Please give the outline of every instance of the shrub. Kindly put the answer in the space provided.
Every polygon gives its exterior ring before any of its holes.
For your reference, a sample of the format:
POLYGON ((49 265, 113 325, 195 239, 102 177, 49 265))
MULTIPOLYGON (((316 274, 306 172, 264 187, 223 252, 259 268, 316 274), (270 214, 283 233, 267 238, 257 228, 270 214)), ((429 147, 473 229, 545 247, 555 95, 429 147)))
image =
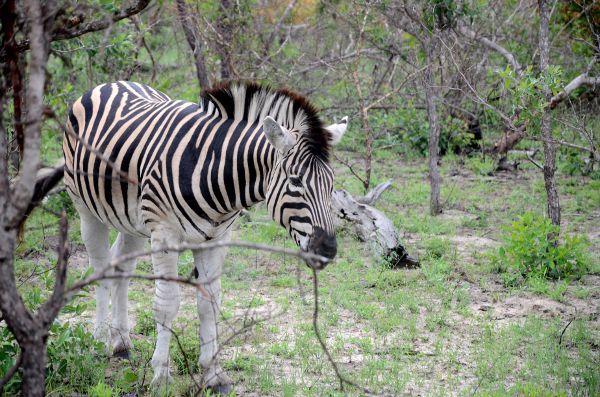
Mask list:
POLYGON ((574 277, 579 276, 585 272, 587 265, 584 240, 578 236, 565 236, 563 242, 549 239, 549 235, 558 235, 560 228, 554 224, 547 218, 527 212, 509 227, 505 227, 506 235, 503 240, 503 244, 492 258, 500 270, 511 270, 519 273, 524 277, 542 277, 554 279, 574 277))
POLYGON ((484 176, 488 176, 492 175, 496 167, 496 166, 493 160, 489 158, 481 157, 476 156, 466 159, 465 164, 466 168, 479 175, 484 176))
MULTIPOLYGON (((67 322, 62 324, 56 320, 51 326, 47 345, 48 361, 46 369, 47 390, 51 390, 62 385, 69 385, 76 389, 83 387, 83 391, 90 385, 96 384, 99 380, 104 379, 105 357, 105 348, 103 344, 96 341, 91 333, 87 332, 82 324, 71 324, 67 322)), ((4 374, 15 362, 20 350, 10 331, 5 327, 0 327, 0 373, 4 374)), ((4 388, 5 395, 17 395, 21 386, 20 374, 16 373, 4 388)))
POLYGON ((53 385, 66 384, 77 387, 96 383, 104 377, 105 345, 97 341, 85 328, 82 324, 60 323, 56 321, 50 326, 50 334, 48 345, 47 383, 51 389, 53 385))

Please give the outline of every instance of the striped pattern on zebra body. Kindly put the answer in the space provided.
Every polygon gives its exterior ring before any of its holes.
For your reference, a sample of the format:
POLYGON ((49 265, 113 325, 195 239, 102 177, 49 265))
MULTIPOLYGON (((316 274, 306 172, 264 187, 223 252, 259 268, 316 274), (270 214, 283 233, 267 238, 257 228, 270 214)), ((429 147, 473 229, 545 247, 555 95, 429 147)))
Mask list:
MULTIPOLYGON (((288 230, 289 234, 302 249, 332 258, 336 255, 336 243, 330 205, 333 186, 333 172, 329 164, 329 151, 341 138, 347 126, 347 120, 324 128, 315 110, 305 98, 286 90, 275 90, 252 83, 225 83, 203 93, 199 104, 175 100, 145 85, 129 82, 118 82, 99 86, 83 95, 71 106, 63 147, 65 159, 65 183, 81 218, 82 237, 95 271, 106 271, 110 258, 139 249, 149 237, 152 244, 195 243, 211 240, 228 240, 231 226, 241 210, 265 199, 271 217, 288 230), (108 253, 108 227, 116 228, 121 233, 108 253)), ((208 252, 194 252, 198 280, 211 297, 198 295, 201 348, 200 363, 204 371, 205 384, 217 390, 227 390, 230 381, 216 362, 216 316, 220 303, 220 274, 226 249, 218 249, 208 252)), ((96 336, 108 343, 111 337, 115 353, 127 351, 131 346, 127 316, 127 282, 116 281, 113 285, 104 281, 97 290, 96 336), (108 309, 112 289, 112 327, 108 326, 108 309)), ((154 309, 158 333, 157 343, 152 362, 155 384, 170 380, 168 361, 169 330, 179 306, 180 295, 178 284, 157 281, 154 309)), ((152 256, 155 274, 177 275, 177 253, 160 253, 152 256)), ((129 271, 135 267, 133 260, 116 270, 129 271)))

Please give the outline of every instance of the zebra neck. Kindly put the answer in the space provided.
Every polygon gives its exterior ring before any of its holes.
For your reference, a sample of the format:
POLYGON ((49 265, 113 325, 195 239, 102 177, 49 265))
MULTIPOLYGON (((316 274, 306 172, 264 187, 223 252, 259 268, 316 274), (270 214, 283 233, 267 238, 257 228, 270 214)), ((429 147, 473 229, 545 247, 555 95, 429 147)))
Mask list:
POLYGON ((199 175, 200 188, 203 200, 212 208, 222 215, 229 214, 254 205, 265 200, 267 190, 273 169, 278 155, 274 147, 270 144, 262 130, 262 123, 249 123, 245 120, 221 119, 215 128, 209 128, 200 134, 200 153, 195 174, 199 175))

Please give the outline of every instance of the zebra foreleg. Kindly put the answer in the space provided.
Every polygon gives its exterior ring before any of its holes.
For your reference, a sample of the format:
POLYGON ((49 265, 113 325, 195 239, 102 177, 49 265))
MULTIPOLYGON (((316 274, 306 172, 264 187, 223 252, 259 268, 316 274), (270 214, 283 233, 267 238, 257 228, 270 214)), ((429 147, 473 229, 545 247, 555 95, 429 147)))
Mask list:
MULTIPOLYGON (((108 275, 112 274, 112 269, 108 268, 110 259, 109 246, 108 227, 95 217, 84 204, 79 204, 74 200, 75 205, 80 215, 81 229, 81 237, 87 251, 90 265, 93 267, 96 274, 101 274, 108 275)), ((107 348, 110 348, 109 309, 111 280, 101 280, 96 288, 96 317, 94 329, 94 337, 98 340, 106 344, 107 348)))
MULTIPOLYGON (((112 337, 113 355, 125 358, 129 358, 129 351, 132 347, 132 343, 129 334, 128 307, 128 293, 129 279, 115 279, 113 286, 112 297, 112 337)), ((147 239, 119 233, 117 238, 111 249, 111 257, 114 258, 137 251, 142 250, 147 239)), ((114 269, 116 273, 122 272, 126 273, 130 273, 135 270, 136 260, 132 259, 121 263, 114 269)))
MULTIPOLYGON (((207 388, 212 390, 215 395, 228 395, 231 390, 231 380, 218 363, 217 359, 218 349, 218 333, 217 320, 219 316, 221 304, 221 285, 220 278, 227 247, 210 250, 200 250, 194 251, 194 259, 198 277, 198 282, 201 288, 197 294, 197 304, 200 323, 200 352, 199 363, 203 371, 202 383, 207 388)), ((229 241, 229 232, 222 240, 229 241)))
MULTIPOLYGON (((152 384, 158 386, 173 382, 169 372, 169 347, 171 336, 173 320, 176 316, 179 309, 181 296, 180 293, 180 288, 177 282, 161 280, 156 280, 155 285, 155 297, 153 305, 154 316, 157 324, 157 338, 155 350, 151 362, 154 372, 152 384)), ((155 275, 162 277, 177 277, 178 252, 162 251, 152 254, 152 262, 155 275)), ((156 233, 152 233, 151 241, 153 249, 164 245, 169 241, 156 233)))

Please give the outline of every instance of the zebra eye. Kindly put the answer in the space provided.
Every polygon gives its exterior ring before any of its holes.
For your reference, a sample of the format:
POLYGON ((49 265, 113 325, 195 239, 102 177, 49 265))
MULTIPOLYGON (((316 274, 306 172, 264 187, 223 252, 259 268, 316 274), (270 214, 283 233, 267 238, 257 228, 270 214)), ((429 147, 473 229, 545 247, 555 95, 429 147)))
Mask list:
POLYGON ((295 187, 299 187, 299 188, 303 186, 301 181, 300 178, 293 176, 291 177, 288 178, 288 179, 291 185, 295 187))

